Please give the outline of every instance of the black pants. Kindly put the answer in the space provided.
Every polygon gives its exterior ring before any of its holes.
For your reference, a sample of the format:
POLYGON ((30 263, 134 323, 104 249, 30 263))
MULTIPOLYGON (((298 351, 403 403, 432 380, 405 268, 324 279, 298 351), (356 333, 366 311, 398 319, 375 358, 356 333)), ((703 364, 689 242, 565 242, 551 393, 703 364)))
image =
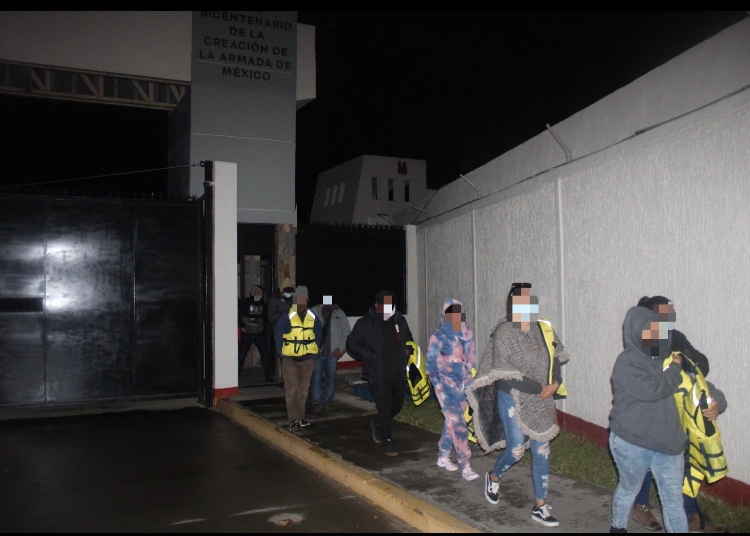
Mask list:
POLYGON ((241 336, 241 340, 239 344, 238 359, 239 373, 241 373, 243 368, 245 359, 250 348, 254 343, 260 355, 265 380, 272 380, 274 365, 270 355, 267 349, 264 333, 250 334, 242 332, 241 336))
POLYGON ((378 423, 381 434, 384 439, 391 438, 391 422, 393 418, 399 414, 403 406, 406 386, 406 381, 405 377, 400 376, 395 378, 391 377, 387 377, 383 383, 370 381, 370 388, 376 407, 378 414, 378 423))

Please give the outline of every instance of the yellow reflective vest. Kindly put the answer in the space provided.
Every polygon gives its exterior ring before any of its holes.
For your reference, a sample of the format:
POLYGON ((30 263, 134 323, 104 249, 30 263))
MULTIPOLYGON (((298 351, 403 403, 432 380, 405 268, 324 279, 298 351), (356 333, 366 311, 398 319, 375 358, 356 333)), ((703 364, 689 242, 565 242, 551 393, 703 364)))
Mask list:
MULTIPOLYGON (((704 479, 709 483, 716 482, 728 474, 728 469, 721 442, 721 436, 716 422, 704 418, 702 411, 711 401, 708 385, 702 372, 684 353, 676 352, 682 356, 683 362, 687 361, 691 367, 683 367, 681 373, 682 381, 674 395, 683 429, 688 435, 689 443, 686 472, 683 484, 683 493, 691 497, 697 497, 699 487, 704 479), (684 368, 691 370, 690 375, 684 368)), ((672 361, 671 354, 664 362, 665 369, 672 361)))
MULTIPOLYGON (((546 320, 538 320, 538 324, 541 329, 550 357, 549 377, 548 384, 553 384, 553 379, 554 355, 555 353, 554 332, 550 322, 546 320)), ((566 398, 568 393, 562 380, 554 396, 555 399, 566 398)))
POLYGON ((431 386, 426 370, 425 360, 421 350, 417 344, 409 340, 406 344, 411 351, 409 358, 407 359, 406 370, 407 381, 413 404, 418 406, 429 398, 431 386))
POLYGON ((295 306, 290 308, 289 317, 291 326, 290 330, 282 335, 282 343, 281 354, 286 357, 298 358, 306 355, 320 353, 315 338, 314 328, 316 317, 312 311, 308 309, 305 315, 304 321, 300 319, 295 306))

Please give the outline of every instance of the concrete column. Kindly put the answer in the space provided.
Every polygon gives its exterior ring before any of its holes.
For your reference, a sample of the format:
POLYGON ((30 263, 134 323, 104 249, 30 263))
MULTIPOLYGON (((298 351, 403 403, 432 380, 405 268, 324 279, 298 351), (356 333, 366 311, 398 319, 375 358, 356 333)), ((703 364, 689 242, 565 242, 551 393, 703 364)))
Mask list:
POLYGON ((237 264, 237 163, 214 162, 213 209, 214 220, 213 231, 213 282, 214 370, 213 377, 215 398, 223 398, 236 395, 238 391, 238 368, 237 353, 238 349, 236 268, 237 264))
POLYGON ((280 285, 284 278, 289 277, 296 285, 300 283, 296 280, 296 227, 289 224, 276 225, 276 285, 280 285))
POLYGON ((407 321, 416 343, 426 352, 425 345, 427 341, 421 341, 421 330, 419 308, 419 279, 417 249, 417 229, 415 225, 405 225, 406 258, 406 297, 408 310, 407 321))

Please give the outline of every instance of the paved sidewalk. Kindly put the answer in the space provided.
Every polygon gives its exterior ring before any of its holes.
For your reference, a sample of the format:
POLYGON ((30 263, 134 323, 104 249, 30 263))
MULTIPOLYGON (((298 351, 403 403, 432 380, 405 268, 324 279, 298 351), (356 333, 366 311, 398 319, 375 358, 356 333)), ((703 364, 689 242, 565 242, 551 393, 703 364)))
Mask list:
MULTIPOLYGON (((283 429, 286 419, 282 385, 243 388, 239 396, 220 402, 218 409, 243 426, 329 477, 338 481, 423 532, 481 532, 524 533, 539 532, 586 533, 609 532, 612 491, 558 474, 551 475, 549 501, 560 527, 550 528, 532 520, 533 491, 529 464, 520 463, 510 470, 500 484, 500 503, 492 506, 484 497, 484 474, 493 467, 497 452, 486 456, 477 446, 473 448, 472 466, 482 477, 472 482, 463 481, 459 472, 452 473, 436 466, 438 435, 395 421, 392 435, 400 453, 399 457, 387 457, 372 439, 370 421, 375 411, 373 403, 354 396, 351 389, 337 388, 335 404, 331 411, 321 414, 308 414, 307 419, 313 424, 295 435, 283 429)), ((651 532, 631 521, 628 532, 639 533, 651 532)))

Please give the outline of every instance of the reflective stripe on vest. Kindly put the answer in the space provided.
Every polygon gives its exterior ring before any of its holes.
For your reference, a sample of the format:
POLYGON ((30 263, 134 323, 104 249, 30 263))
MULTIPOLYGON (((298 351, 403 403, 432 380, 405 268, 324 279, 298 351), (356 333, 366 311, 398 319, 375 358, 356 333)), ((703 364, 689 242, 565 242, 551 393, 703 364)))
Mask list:
MULTIPOLYGON (((555 349, 554 342, 554 333, 550 322, 546 320, 538 320, 538 324, 541 329, 550 357, 549 377, 548 384, 553 384, 554 353, 555 349)), ((555 394, 555 398, 563 398, 567 397, 567 390, 563 382, 561 382, 555 394)))
MULTIPOLYGON (((697 497, 699 487, 704 479, 709 483, 715 482, 728 474, 728 469, 721 442, 721 437, 716 421, 709 421, 703 417, 702 411, 710 401, 710 395, 705 378, 701 370, 684 353, 678 352, 691 366, 695 373, 690 375, 682 368, 681 373, 682 381, 674 395, 680 417, 682 428, 687 433, 689 440, 688 457, 689 469, 686 473, 683 483, 683 493, 691 497, 697 497)), ((664 362, 664 369, 672 362, 671 354, 664 362)))
POLYGON ((304 321, 301 320, 299 314, 294 310, 290 310, 289 317, 291 327, 289 331, 282 336, 282 345, 281 352, 283 356, 292 357, 300 357, 311 354, 318 354, 319 350, 315 338, 314 328, 316 316, 311 311, 307 309, 304 321))

